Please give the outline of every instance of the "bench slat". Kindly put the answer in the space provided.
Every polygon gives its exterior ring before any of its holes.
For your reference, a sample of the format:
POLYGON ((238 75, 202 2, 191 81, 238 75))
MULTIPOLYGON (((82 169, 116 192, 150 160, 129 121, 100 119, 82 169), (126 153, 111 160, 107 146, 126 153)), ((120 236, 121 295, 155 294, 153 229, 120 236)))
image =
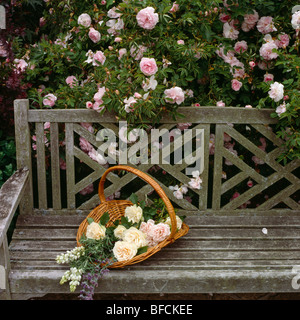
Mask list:
MULTIPOLYGON (((185 237, 185 239, 197 240, 212 239, 243 239, 250 240, 255 239, 278 240, 283 239, 287 240, 292 239, 300 239, 300 228, 296 228, 290 227, 289 231, 278 228, 269 228, 267 235, 263 234, 261 228, 257 227, 251 228, 233 228, 219 228, 191 227, 188 233, 185 237)), ((72 228, 64 229, 58 229, 50 228, 52 229, 24 228, 18 228, 14 234, 14 239, 23 240, 62 239, 60 240, 72 240, 76 238, 77 228, 71 229, 72 228)))
MULTIPOLYGON (((170 248, 167 247, 151 257, 151 261, 155 262, 160 261, 173 261, 192 260, 199 261, 206 260, 215 261, 215 264, 220 264, 224 260, 231 260, 236 262, 241 261, 261 261, 259 260, 269 261, 268 264, 273 263, 273 261, 279 261, 288 260, 291 265, 293 261, 300 259, 298 251, 290 251, 286 250, 282 251, 258 251, 250 255, 248 251, 220 251, 208 250, 204 251, 198 250, 189 250, 170 248)), ((44 260, 53 262, 59 253, 55 251, 10 251, 12 261, 33 261, 44 260)))

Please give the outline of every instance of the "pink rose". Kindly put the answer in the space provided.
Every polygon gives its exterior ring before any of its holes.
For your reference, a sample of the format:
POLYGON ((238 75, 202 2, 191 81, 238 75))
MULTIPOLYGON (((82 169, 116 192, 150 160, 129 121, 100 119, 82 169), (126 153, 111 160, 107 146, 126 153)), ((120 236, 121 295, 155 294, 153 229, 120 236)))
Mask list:
POLYGON ((265 43, 261 46, 261 47, 259 51, 260 54, 263 59, 268 60, 276 59, 278 56, 279 55, 275 52, 273 52, 273 49, 278 49, 278 48, 274 41, 269 42, 265 43))
POLYGON ((105 62, 106 58, 103 52, 101 51, 96 51, 96 52, 93 56, 93 66, 98 66, 100 62, 103 65, 105 62))
POLYGON ((130 49, 130 54, 135 60, 139 60, 142 59, 143 55, 144 52, 147 51, 147 47, 142 45, 141 45, 137 47, 133 46, 130 49))
POLYGON ((98 101, 102 101, 102 97, 104 96, 105 92, 106 92, 105 87, 100 87, 102 88, 99 88, 97 92, 94 96, 95 97, 93 97, 96 102, 98 101))
POLYGON ((231 17, 229 14, 225 13, 221 13, 219 16, 219 20, 223 23, 225 23, 229 21, 231 17))
POLYGON ((182 45, 184 44, 184 40, 179 40, 178 39, 177 44, 182 45))
POLYGON ((226 39, 227 38, 234 40, 238 38, 239 31, 236 29, 235 29, 233 21, 229 22, 231 23, 226 22, 223 26, 223 35, 226 39))
POLYGON ((252 106, 250 105, 245 105, 245 108, 252 108, 252 106))
POLYGON ((39 21, 39 26, 42 27, 46 24, 46 20, 45 17, 41 17, 39 21))
POLYGON ((175 2, 174 2, 171 9, 170 8, 170 12, 175 12, 179 10, 179 5, 175 2))
POLYGON ((87 153, 92 150, 92 146, 87 140, 82 137, 80 137, 79 140, 79 145, 82 151, 86 152, 87 153))
POLYGON ((283 33, 279 35, 278 36, 278 40, 275 40, 275 44, 280 48, 286 48, 289 44, 289 35, 284 33, 283 33))
POLYGON ((101 36, 100 32, 94 29, 95 28, 90 28, 88 35, 91 40, 95 43, 99 42, 101 38, 101 36))
POLYGON ((123 48, 119 49, 119 55, 118 59, 121 60, 121 59, 127 52, 126 48, 123 48))
POLYGON ((107 13, 107 16, 111 18, 119 18, 122 14, 120 12, 116 12, 116 10, 120 10, 116 7, 111 8, 107 13))
POLYGON ((286 112, 286 105, 284 101, 283 104, 279 105, 276 109, 276 112, 279 117, 282 113, 286 112))
POLYGON ((297 10, 297 11, 293 13, 291 21, 292 26, 296 31, 300 29, 300 10, 297 10))
POLYGON ((179 87, 174 87, 170 89, 167 89, 164 91, 165 97, 166 102, 173 104, 175 103, 179 105, 180 104, 184 101, 184 94, 183 90, 179 87))
POLYGON ((28 65, 28 63, 23 59, 15 59, 14 62, 16 65, 16 67, 18 71, 17 73, 22 72, 24 72, 26 68, 28 65))
POLYGON ((158 22, 159 18, 158 19, 158 14, 153 11, 155 11, 154 8, 150 7, 147 7, 139 11, 136 17, 137 21, 139 26, 145 29, 149 30, 153 29, 158 22))
POLYGON ((193 123, 178 123, 176 127, 180 130, 182 131, 189 128, 192 124, 193 123))
POLYGON ((253 68, 255 67, 256 63, 254 61, 250 61, 249 64, 250 67, 253 68))
POLYGON ((274 31, 277 31, 273 23, 273 18, 269 16, 265 16, 260 18, 257 24, 257 27, 258 31, 264 34, 267 34, 274 31))
POLYGON ((92 108, 94 108, 92 109, 98 112, 100 112, 104 109, 103 102, 102 100, 99 100, 94 103, 92 108))
POLYGON ((88 14, 84 13, 82 14, 78 17, 78 24, 83 26, 85 27, 89 27, 91 24, 91 18, 88 14))
POLYGON ((244 20, 241 26, 241 27, 244 32, 248 32, 255 27, 256 22, 258 21, 259 17, 258 13, 254 10, 254 14, 247 14, 244 16, 244 20))
POLYGON ((254 10, 253 9, 254 13, 252 14, 246 14, 244 17, 244 22, 251 25, 256 23, 258 21, 259 17, 258 13, 254 10))
POLYGON ((128 113, 134 111, 134 104, 138 101, 134 98, 136 97, 132 97, 131 95, 131 97, 124 99, 125 106, 124 107, 125 111, 128 113))
POLYGON ((87 102, 86 103, 86 108, 91 109, 92 109, 93 105, 93 103, 89 101, 87 102))
POLYGON ((59 159, 60 169, 65 170, 66 170, 66 162, 61 158, 59 159))
POLYGON ((274 79, 274 75, 272 74, 266 73, 264 76, 264 82, 273 81, 274 79))
POLYGON ((94 191, 94 187, 93 184, 91 184, 89 185, 83 189, 79 192, 81 195, 85 195, 90 194, 94 191))
POLYGON ((94 133, 94 129, 91 123, 82 122, 81 124, 80 122, 80 125, 91 133, 94 133))
POLYGON ((244 65, 243 63, 237 60, 237 61, 231 64, 230 72, 231 72, 234 78, 242 78, 244 75, 245 74, 244 65))
POLYGON ((46 106, 50 106, 50 107, 54 106, 55 102, 57 99, 57 97, 56 96, 52 94, 49 94, 45 96, 43 100, 43 104, 46 106))
POLYGON ((158 243, 166 239, 170 234, 170 227, 168 224, 162 223, 158 223, 158 224, 153 226, 149 232, 149 236, 153 239, 153 241, 158 243))
POLYGON ((235 47, 234 45, 234 50, 238 53, 242 53, 246 51, 248 48, 247 42, 243 40, 241 41, 236 42, 235 47))
POLYGON ((66 83, 71 87, 69 88, 73 88, 76 84, 78 80, 77 79, 75 76, 68 76, 66 79, 66 83))
POLYGON ((247 183, 248 188, 249 187, 252 187, 253 185, 253 181, 249 180, 247 183))
POLYGON ((231 201, 240 196, 240 193, 236 192, 235 192, 230 200, 231 201))
POLYGON ((234 79, 232 80, 231 81, 231 86, 234 91, 239 91, 242 86, 242 82, 239 81, 235 79, 234 79))
POLYGON ((216 105, 216 106, 221 107, 225 107, 225 103, 221 100, 217 102, 216 105))
POLYGON ((140 226, 140 231, 144 232, 147 235, 153 227, 155 224, 154 220, 150 219, 146 222, 142 222, 140 226))
POLYGON ((150 76, 155 74, 158 70, 156 62, 154 58, 142 58, 140 64, 140 68, 141 70, 146 76, 150 76))

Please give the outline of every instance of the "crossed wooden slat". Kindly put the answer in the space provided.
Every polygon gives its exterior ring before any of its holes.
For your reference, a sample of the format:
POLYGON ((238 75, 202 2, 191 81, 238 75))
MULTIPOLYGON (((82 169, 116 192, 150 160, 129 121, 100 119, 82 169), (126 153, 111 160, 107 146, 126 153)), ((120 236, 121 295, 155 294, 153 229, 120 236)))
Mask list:
POLYGON ((257 207, 257 210, 267 210, 272 208, 278 203, 283 202, 292 209, 299 209, 300 205, 289 196, 296 192, 294 191, 300 188, 300 179, 291 172, 300 166, 300 160, 298 159, 292 161, 284 167, 279 164, 276 160, 277 156, 280 155, 283 149, 283 141, 280 139, 264 125, 253 125, 254 128, 279 147, 268 153, 263 151, 232 127, 227 125, 217 125, 216 130, 215 156, 214 179, 214 188, 213 209, 220 209, 220 204, 221 195, 248 177, 250 177, 255 180, 257 184, 239 196, 222 207, 223 210, 236 209, 250 199, 283 178, 287 179, 291 184, 279 192, 257 207), (223 138, 225 132, 237 141, 272 168, 276 171, 267 178, 261 175, 243 161, 237 156, 224 147, 223 138), (229 180, 222 184, 220 175, 223 157, 225 157, 242 171, 229 180))
MULTIPOLYGON (((98 179, 103 175, 105 168, 103 167, 93 160, 84 152, 79 148, 73 145, 73 152, 75 156, 94 170, 93 172, 74 185, 73 189, 74 195, 90 184, 98 179)), ((206 208, 207 196, 208 174, 208 154, 209 132, 209 125, 200 124, 193 129, 201 129, 205 128, 205 153, 207 157, 205 160, 204 170, 202 175, 203 187, 201 190, 193 190, 199 197, 199 208, 206 208)), ((107 178, 112 184, 106 188, 105 195, 110 195, 125 186, 138 176, 128 173, 121 177, 114 173, 110 173, 107 178)), ((190 178, 181 172, 189 166, 184 161, 180 164, 175 165, 165 164, 159 164, 158 166, 181 182, 187 184, 190 180, 190 178)), ((166 193, 168 197, 180 207, 184 209, 195 210, 199 209, 184 199, 179 199, 175 198, 172 191, 160 181, 152 177, 162 188, 166 193)), ((83 127, 77 124, 73 124, 73 130, 82 137, 83 137, 97 148, 103 143, 101 141, 97 141, 95 136, 83 127)), ((79 209, 89 209, 99 204, 99 199, 98 194, 96 194, 80 206, 79 209)), ((152 191, 152 187, 147 184, 137 191, 136 194, 141 198, 152 191)), ((129 165, 145 172, 149 170, 154 164, 151 163, 134 165, 130 163, 129 165)), ((113 130, 117 137, 119 135, 119 130, 118 126, 112 123, 107 123, 103 127, 113 130)), ((181 146, 174 141, 170 143, 171 153, 181 146)), ((160 130, 164 128, 170 130, 177 124, 165 124, 157 128, 160 130)), ((195 138, 195 134, 196 130, 193 130, 192 138, 195 138)), ((193 151, 192 156, 196 156, 196 151, 193 151)))

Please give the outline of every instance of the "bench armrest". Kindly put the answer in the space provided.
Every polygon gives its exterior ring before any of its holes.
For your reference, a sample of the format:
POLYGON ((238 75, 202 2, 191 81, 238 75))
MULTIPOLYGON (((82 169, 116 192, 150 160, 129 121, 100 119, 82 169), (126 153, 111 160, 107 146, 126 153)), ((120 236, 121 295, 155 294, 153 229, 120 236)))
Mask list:
POLYGON ((29 169, 23 168, 16 171, 3 185, 0 190, 0 248, 3 241, 15 212, 18 206, 23 194, 29 174, 29 169))

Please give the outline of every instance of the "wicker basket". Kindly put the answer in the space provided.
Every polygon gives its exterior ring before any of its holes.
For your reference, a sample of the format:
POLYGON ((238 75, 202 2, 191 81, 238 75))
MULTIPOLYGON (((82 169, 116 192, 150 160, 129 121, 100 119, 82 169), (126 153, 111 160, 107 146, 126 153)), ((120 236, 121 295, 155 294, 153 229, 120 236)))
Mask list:
POLYGON ((181 229, 177 231, 177 226, 175 212, 173 207, 170 201, 158 183, 151 178, 151 177, 139 170, 125 165, 117 165, 106 170, 101 179, 99 185, 98 192, 101 204, 91 211, 84 221, 80 225, 77 234, 77 246, 81 245, 79 241, 81 237, 86 231, 88 225, 87 218, 93 218, 94 222, 99 222, 102 215, 106 212, 108 212, 110 216, 110 220, 106 225, 106 227, 112 226, 114 221, 119 219, 124 215, 126 207, 133 205, 131 201, 125 200, 118 200, 106 201, 104 194, 104 185, 106 177, 109 172, 116 170, 124 170, 133 173, 141 178, 151 185, 161 198, 165 204, 171 220, 171 233, 169 237, 155 246, 148 248, 147 252, 140 254, 129 260, 114 263, 108 268, 120 268, 129 265, 141 262, 159 251, 164 247, 173 242, 180 237, 181 237, 188 233, 189 227, 183 222, 181 229))

